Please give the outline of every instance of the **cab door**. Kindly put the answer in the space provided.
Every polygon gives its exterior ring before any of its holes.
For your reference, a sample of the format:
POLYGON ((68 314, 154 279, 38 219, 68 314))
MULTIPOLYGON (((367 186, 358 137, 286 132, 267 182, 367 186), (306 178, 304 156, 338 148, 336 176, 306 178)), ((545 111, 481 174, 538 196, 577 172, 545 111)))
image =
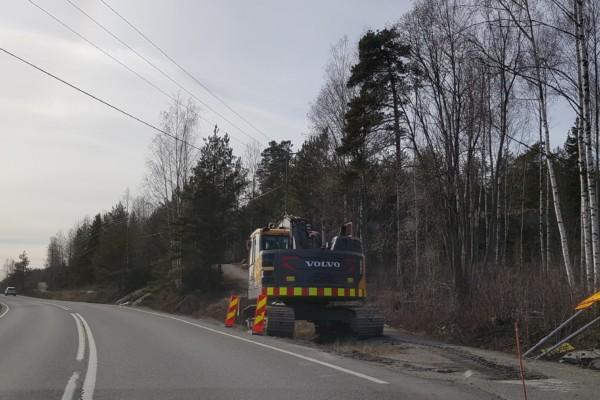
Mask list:
POLYGON ((259 244, 259 233, 254 233, 256 234, 252 235, 249 241, 249 246, 250 246, 248 259, 249 269, 248 267, 249 279, 249 285, 248 296, 252 299, 257 297, 261 288, 260 269, 259 244))

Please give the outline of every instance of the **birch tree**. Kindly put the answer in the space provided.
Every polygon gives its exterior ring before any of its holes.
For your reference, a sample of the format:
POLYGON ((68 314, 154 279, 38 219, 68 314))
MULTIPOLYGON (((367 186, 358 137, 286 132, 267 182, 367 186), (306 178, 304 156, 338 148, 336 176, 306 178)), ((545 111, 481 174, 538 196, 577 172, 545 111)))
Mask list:
POLYGON ((589 210, 589 219, 591 222, 591 236, 593 263, 593 279, 594 287, 597 288, 599 283, 598 278, 600 274, 600 241, 598 227, 598 211, 596 195, 596 185, 594 181, 594 166, 592 146, 592 122, 590 88, 590 78, 588 48, 588 44, 585 26, 586 26, 584 4, 584 0, 574 0, 573 2, 575 19, 578 69, 580 77, 579 81, 582 105, 581 106, 581 116, 583 135, 583 160, 585 164, 587 190, 588 192, 587 198, 589 210))
POLYGON ((157 134, 154 138, 150 148, 150 155, 147 161, 148 173, 145 179, 147 189, 151 198, 160 206, 165 207, 173 272, 179 276, 176 280, 180 285, 181 269, 181 258, 180 239, 174 223, 182 216, 183 208, 183 202, 182 195, 184 187, 188 182, 193 168, 197 159, 197 152, 194 146, 197 138, 198 108, 191 100, 184 102, 181 98, 177 98, 170 106, 168 110, 161 114, 161 128, 171 136, 157 134))
POLYGON ((498 4, 507 12, 515 26, 520 30, 529 44, 533 63, 533 80, 536 90, 540 112, 542 127, 544 134, 545 144, 544 149, 547 167, 551 188, 555 214, 560 237, 561 248, 566 276, 570 287, 574 289, 575 283, 571 263, 568 244, 568 240, 561 209, 560 198, 556 175, 552 161, 553 156, 549 148, 550 138, 550 132, 548 120, 548 107, 545 87, 546 83, 543 72, 544 66, 538 43, 539 42, 538 33, 536 30, 537 23, 532 16, 531 0, 498 0, 498 4))

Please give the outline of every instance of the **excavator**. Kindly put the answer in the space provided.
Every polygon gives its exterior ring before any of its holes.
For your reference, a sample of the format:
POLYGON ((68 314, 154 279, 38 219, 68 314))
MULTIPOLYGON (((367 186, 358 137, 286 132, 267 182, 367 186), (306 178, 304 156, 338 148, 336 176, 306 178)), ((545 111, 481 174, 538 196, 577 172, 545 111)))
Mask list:
MULTIPOLYGON (((300 217, 285 216, 280 223, 257 229, 251 234, 247 244, 248 252, 248 300, 255 301, 260 293, 268 296, 266 334, 271 336, 294 337, 295 320, 314 322, 316 334, 352 334, 361 339, 383 335, 384 317, 374 308, 366 305, 366 287, 364 255, 360 239, 353 237, 351 222, 342 226, 338 235, 333 238, 330 244, 324 244, 320 232, 314 230, 308 221, 300 217)), ((255 306, 249 305, 243 310, 243 318, 248 321, 254 316, 255 306)))

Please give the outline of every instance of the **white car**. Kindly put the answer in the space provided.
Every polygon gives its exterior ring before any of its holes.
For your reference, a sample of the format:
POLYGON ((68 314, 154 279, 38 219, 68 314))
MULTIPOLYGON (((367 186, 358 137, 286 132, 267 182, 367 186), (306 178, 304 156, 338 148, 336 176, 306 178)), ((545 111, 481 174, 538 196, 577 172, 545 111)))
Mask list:
POLYGON ((11 295, 15 296, 17 295, 17 291, 15 287, 7 287, 4 292, 5 296, 11 295))

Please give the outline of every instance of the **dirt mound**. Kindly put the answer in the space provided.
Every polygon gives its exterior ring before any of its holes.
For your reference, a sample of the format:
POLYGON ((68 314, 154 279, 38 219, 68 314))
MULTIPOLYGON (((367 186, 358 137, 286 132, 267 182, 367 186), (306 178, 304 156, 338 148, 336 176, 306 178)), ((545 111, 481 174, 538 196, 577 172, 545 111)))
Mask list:
POLYGON ((188 294, 183 296, 179 302, 175 305, 173 311, 177 313, 184 314, 193 314, 203 307, 203 303, 200 297, 196 295, 192 294, 188 294))
POLYGON ((195 313, 194 316, 197 317, 205 316, 219 320, 224 319, 226 314, 229 303, 229 298, 225 298, 209 304, 200 312, 195 313))

